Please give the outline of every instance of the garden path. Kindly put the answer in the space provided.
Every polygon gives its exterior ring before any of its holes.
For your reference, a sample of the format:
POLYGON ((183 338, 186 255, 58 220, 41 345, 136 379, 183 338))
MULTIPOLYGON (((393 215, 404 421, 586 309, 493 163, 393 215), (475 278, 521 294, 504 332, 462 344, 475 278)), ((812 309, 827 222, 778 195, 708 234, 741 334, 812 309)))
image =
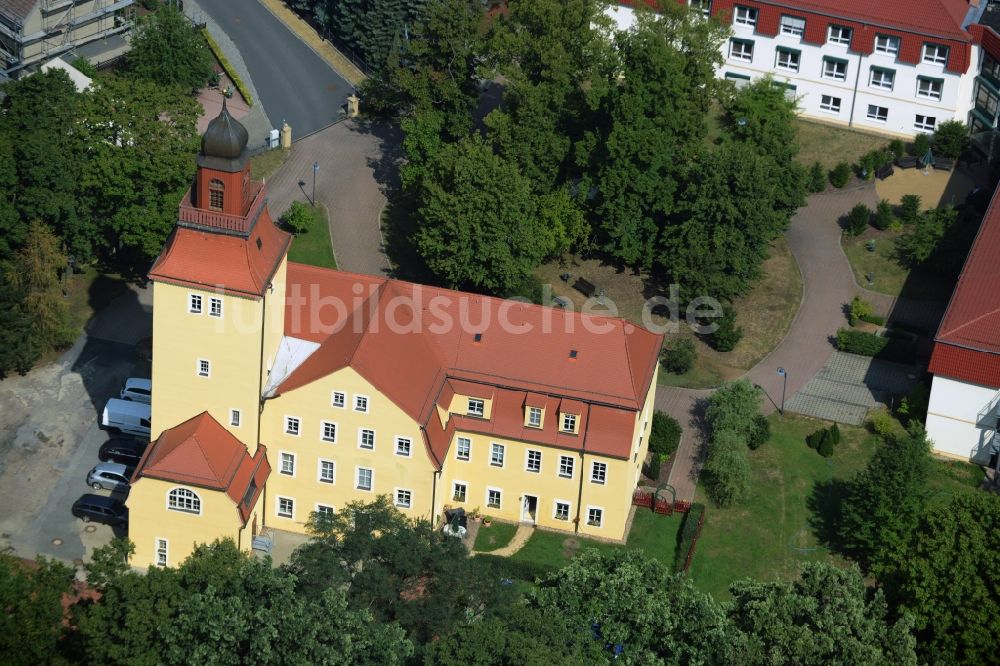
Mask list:
POLYGON ((505 546, 489 553, 490 554, 505 557, 511 556, 520 550, 528 541, 535 531, 535 526, 522 523, 519 524, 515 533, 510 542, 505 546))

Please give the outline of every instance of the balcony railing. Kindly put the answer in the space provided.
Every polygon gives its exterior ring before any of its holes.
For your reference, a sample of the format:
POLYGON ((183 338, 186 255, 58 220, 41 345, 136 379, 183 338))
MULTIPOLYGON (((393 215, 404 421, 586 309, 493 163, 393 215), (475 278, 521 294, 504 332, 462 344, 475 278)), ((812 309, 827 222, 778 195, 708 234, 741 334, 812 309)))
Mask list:
POLYGON ((192 204, 190 191, 186 194, 179 207, 178 225, 214 231, 221 231, 236 235, 248 235, 262 211, 266 201, 264 196, 262 183, 255 182, 250 184, 252 191, 252 200, 246 215, 236 215, 198 208, 192 204))
POLYGON ((1000 392, 998 392, 985 407, 982 408, 977 415, 976 423, 978 427, 995 430, 997 425, 998 411, 998 407, 1000 407, 1000 392))

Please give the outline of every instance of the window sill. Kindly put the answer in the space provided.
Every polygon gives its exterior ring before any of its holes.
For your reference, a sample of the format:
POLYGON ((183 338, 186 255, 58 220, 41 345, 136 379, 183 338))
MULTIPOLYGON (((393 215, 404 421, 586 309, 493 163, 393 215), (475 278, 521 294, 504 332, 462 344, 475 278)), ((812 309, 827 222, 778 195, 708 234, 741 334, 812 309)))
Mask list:
POLYGON ((606 485, 606 481, 594 480, 593 478, 590 482, 596 485, 606 485))
POLYGON ((558 476, 560 477, 558 478, 571 479, 574 477, 570 474, 564 474, 560 473, 558 476))

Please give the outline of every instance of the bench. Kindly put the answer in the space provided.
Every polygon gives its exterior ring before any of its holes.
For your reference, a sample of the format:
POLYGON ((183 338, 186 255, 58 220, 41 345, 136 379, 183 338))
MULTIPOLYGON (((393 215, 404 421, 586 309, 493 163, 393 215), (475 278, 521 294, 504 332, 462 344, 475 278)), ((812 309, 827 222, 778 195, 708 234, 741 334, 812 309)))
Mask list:
POLYGON ((885 165, 881 167, 876 170, 876 177, 880 180, 884 180, 890 176, 895 172, 891 163, 885 165))
POLYGON ((911 156, 904 156, 896 159, 895 164, 902 169, 915 168, 918 166, 919 161, 917 157, 911 156))
POLYGON ((596 286, 583 278, 578 278, 573 285, 573 288, 581 293, 588 298, 593 296, 597 291, 596 286))
POLYGON ((945 170, 947 171, 953 169, 954 165, 954 160, 949 158, 935 158, 933 165, 934 168, 938 170, 945 170))

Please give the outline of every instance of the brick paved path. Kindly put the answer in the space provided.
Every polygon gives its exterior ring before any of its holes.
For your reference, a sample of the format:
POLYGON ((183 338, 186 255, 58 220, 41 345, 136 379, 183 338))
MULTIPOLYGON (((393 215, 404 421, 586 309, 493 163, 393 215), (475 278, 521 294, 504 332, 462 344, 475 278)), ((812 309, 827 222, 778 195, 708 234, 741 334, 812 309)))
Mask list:
POLYGON ((386 126, 348 120, 322 130, 293 144, 292 156, 267 183, 270 210, 273 218, 279 217, 295 199, 306 203, 312 195, 313 164, 318 163, 320 167, 316 178, 316 199, 327 208, 333 248, 339 268, 347 271, 384 276, 390 272, 390 263, 384 251, 380 228, 380 214, 387 201, 385 193, 392 183, 400 137, 398 130, 386 126))

